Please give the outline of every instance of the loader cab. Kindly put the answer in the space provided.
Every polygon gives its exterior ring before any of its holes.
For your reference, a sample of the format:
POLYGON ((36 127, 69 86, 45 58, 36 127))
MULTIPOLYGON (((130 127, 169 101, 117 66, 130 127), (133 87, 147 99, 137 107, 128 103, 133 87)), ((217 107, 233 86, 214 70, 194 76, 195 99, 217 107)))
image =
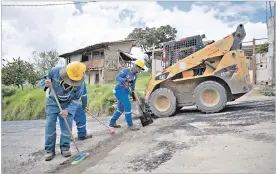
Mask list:
POLYGON ((206 37, 205 36, 203 33, 203 35, 199 35, 183 38, 178 41, 173 41, 165 42, 160 44, 162 48, 163 53, 162 56, 162 65, 163 69, 165 69, 171 66, 180 60, 181 60, 196 52, 201 49, 205 47, 205 45, 202 40, 206 37))

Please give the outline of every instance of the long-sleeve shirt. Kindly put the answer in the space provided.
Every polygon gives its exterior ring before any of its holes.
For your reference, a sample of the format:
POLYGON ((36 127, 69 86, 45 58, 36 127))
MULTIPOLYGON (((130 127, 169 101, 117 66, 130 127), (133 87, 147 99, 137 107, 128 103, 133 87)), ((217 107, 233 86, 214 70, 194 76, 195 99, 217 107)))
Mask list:
POLYGON ((87 107, 88 100, 87 95, 86 85, 84 82, 84 90, 83 90, 81 98, 82 104, 83 107, 87 107))
MULTIPOLYGON (((59 74, 59 69, 60 71, 61 67, 55 67, 57 68, 53 68, 48 74, 41 78, 40 83, 40 87, 46 91, 47 89, 47 87, 45 87, 45 81, 47 78, 51 80, 52 82, 53 89, 54 89, 58 99, 61 105, 62 109, 66 109, 70 114, 74 115, 77 108, 80 104, 80 98, 83 92, 84 88, 84 83, 81 84, 81 86, 73 86, 73 89, 69 90, 70 91, 65 91, 61 84, 62 80, 59 74)), ((49 98, 48 96, 47 100, 54 100, 55 102, 55 99, 50 89, 49 98)), ((46 104, 47 106, 47 101, 46 104)))
POLYGON ((118 85, 125 87, 124 84, 127 80, 128 79, 132 80, 133 82, 130 87, 131 89, 131 91, 129 91, 130 93, 134 91, 136 83, 137 75, 137 73, 133 74, 130 69, 131 68, 125 68, 119 72, 116 77, 116 81, 118 82, 118 85))

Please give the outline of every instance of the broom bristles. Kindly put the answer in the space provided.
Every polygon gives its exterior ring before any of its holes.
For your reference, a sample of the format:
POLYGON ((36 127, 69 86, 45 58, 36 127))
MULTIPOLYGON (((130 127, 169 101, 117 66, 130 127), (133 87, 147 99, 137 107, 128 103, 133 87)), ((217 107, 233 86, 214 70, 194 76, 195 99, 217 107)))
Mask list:
POLYGON ((71 164, 77 164, 78 163, 87 157, 89 154, 88 152, 85 152, 77 156, 77 157, 74 161, 73 160, 71 164))

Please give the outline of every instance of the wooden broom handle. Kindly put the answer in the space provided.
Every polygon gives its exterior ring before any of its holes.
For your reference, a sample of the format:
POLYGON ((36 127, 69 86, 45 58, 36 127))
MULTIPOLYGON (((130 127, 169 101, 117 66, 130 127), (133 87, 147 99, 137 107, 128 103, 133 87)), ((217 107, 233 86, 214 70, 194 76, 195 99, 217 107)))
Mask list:
MULTIPOLYGON (((77 146, 71 130, 66 118, 63 118, 65 122, 67 128, 69 132, 75 146, 78 152, 79 154, 80 152, 77 146)), ((55 92, 51 83, 51 91, 53 94, 57 104, 58 104, 58 106, 60 110, 61 113, 62 109, 59 102, 55 92)))
POLYGON ((133 91, 136 99, 139 105, 141 106, 141 102, 135 90, 133 91))

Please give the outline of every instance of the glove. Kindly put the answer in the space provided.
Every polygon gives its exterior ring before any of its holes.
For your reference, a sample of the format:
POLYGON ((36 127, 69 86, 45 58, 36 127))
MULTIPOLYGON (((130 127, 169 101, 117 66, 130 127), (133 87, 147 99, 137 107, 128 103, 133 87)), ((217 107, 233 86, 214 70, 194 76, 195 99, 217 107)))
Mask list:
POLYGON ((85 110, 86 112, 87 108, 86 106, 82 106, 83 110, 85 110))
POLYGON ((131 84, 132 82, 133 84, 133 80, 129 78, 127 78, 126 81, 127 82, 131 84))
POLYGON ((132 93, 132 97, 133 101, 136 101, 135 95, 133 91, 132 93))
POLYGON ((134 81, 133 80, 129 80, 127 81, 131 84, 133 84, 134 81))

